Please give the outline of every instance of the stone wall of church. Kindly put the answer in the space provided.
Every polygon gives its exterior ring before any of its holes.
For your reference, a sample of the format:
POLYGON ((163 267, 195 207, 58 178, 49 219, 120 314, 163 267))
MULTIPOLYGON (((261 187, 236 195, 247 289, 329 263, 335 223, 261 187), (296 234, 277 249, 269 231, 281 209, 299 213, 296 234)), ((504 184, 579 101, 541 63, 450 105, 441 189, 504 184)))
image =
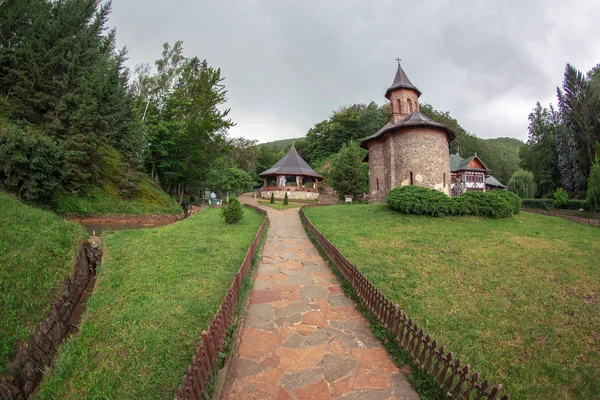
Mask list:
POLYGON ((384 139, 369 143, 369 170, 370 202, 383 202, 392 188, 410 184, 411 172, 414 185, 427 187, 438 190, 448 195, 450 194, 450 182, 449 145, 446 133, 436 129, 416 127, 412 128, 404 128, 399 132, 391 132, 385 135, 384 139), (377 181, 379 181, 379 190, 377 190, 377 181))
POLYGON ((384 202, 388 192, 389 194, 388 183, 386 180, 385 167, 384 140, 374 140, 369 143, 369 202, 384 202))

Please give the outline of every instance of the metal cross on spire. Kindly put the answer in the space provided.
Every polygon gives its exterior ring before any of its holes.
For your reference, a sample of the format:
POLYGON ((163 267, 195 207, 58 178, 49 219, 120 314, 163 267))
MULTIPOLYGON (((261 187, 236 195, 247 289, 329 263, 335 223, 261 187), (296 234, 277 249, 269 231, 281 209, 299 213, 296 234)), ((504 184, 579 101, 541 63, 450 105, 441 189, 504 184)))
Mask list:
POLYGON ((397 63, 398 61, 398 65, 399 67, 402 60, 398 57, 396 59, 397 63))

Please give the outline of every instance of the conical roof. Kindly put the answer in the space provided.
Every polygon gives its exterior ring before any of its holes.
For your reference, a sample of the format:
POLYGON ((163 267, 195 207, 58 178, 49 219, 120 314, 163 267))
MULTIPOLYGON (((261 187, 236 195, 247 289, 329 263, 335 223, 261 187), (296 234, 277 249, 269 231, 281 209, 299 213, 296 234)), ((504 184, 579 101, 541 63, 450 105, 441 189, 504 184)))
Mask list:
POLYGON ((297 152, 294 145, 292 145, 288 153, 270 168, 259 174, 259 176, 280 175, 297 175, 308 176, 318 178, 323 178, 320 174, 316 173, 297 152))
POLYGON ((421 91, 417 87, 413 85, 400 65, 399 65, 393 82, 391 86, 386 90, 385 96, 388 100, 390 97, 390 92, 395 89, 402 88, 411 89, 416 91, 419 97, 421 95, 421 91))
POLYGON ((397 130, 400 128, 420 126, 423 126, 441 130, 447 134, 450 141, 455 140, 455 133, 444 125, 434 121, 419 111, 414 111, 403 120, 394 124, 393 120, 391 119, 378 131, 374 134, 362 140, 360 146, 368 149, 367 142, 381 137, 390 131, 397 130))

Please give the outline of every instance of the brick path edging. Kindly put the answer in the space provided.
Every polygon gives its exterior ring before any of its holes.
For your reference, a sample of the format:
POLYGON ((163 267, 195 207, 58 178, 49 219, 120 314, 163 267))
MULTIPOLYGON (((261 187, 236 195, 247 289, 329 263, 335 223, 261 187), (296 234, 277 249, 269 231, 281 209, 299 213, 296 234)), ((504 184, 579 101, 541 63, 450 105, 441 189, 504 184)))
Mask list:
POLYGON ((566 214, 556 213, 555 212, 538 209, 526 208, 521 209, 527 212, 537 213, 538 214, 557 217, 569 220, 587 225, 594 226, 600 226, 600 220, 591 218, 584 218, 570 215, 566 214))
POLYGON ((446 352, 444 346, 439 346, 436 340, 432 339, 430 335, 425 333, 399 306, 391 301, 370 281, 362 274, 354 264, 350 263, 332 243, 313 225, 305 214, 303 205, 300 210, 300 216, 307 230, 313 235, 320 246, 350 284, 366 308, 372 312, 380 323, 384 325, 393 334, 398 345, 409 354, 412 360, 431 376, 447 396, 453 399, 466 399, 509 400, 510 396, 506 394, 499 398, 502 385, 498 384, 492 387, 486 379, 479 384, 480 373, 472 370, 470 364, 463 367, 460 359, 454 360, 453 352, 446 352))
POLYGON ((192 362, 188 367, 187 372, 183 378, 183 385, 178 388, 178 399, 193 400, 206 398, 206 392, 207 386, 215 373, 219 354, 223 347, 229 329, 234 319, 236 306, 239 298, 239 292, 250 268, 257 249, 269 221, 267 212, 253 205, 243 205, 256 210, 265 217, 238 271, 235 275, 228 291, 219 309, 216 313, 208 329, 201 332, 202 339, 196 348, 195 354, 192 358, 192 362))

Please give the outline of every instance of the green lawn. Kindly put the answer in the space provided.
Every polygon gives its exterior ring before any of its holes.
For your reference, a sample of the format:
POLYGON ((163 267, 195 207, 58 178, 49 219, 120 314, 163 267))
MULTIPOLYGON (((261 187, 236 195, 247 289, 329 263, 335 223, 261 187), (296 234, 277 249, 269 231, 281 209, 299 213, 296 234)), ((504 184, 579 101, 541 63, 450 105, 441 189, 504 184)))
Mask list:
POLYGON ((292 208, 298 208, 306 204, 307 203, 297 203, 289 202, 288 205, 284 205, 282 201, 279 202, 277 201, 274 202, 276 203, 270 204, 270 201, 266 200, 258 200, 258 201, 261 205, 273 208, 277 210, 286 210, 292 208))
POLYGON ((79 247, 79 242, 87 236, 83 227, 70 221, 66 221, 52 213, 27 206, 15 198, 0 192, 0 349, 0 375, 4 374, 4 368, 15 352, 19 341, 28 341, 49 310, 52 302, 59 294, 60 285, 72 272, 79 247))
POLYGON ((395 214, 382 204, 321 207, 305 209, 309 218, 360 270, 446 348, 481 372, 483 377, 494 383, 502 383, 513 399, 585 399, 600 398, 600 229, 553 217, 524 212, 511 218, 495 220, 470 217, 437 218, 395 214))
POLYGON ((91 297, 78 335, 72 337, 60 347, 58 358, 43 382, 37 397, 43 399, 75 399, 90 398, 123 399, 172 399, 185 374, 203 330, 207 328, 225 295, 263 219, 256 211, 244 208, 244 218, 239 225, 227 226, 219 215, 219 209, 207 209, 183 221, 160 228, 110 232, 102 236, 105 253, 103 264, 99 271, 95 292, 91 297))

